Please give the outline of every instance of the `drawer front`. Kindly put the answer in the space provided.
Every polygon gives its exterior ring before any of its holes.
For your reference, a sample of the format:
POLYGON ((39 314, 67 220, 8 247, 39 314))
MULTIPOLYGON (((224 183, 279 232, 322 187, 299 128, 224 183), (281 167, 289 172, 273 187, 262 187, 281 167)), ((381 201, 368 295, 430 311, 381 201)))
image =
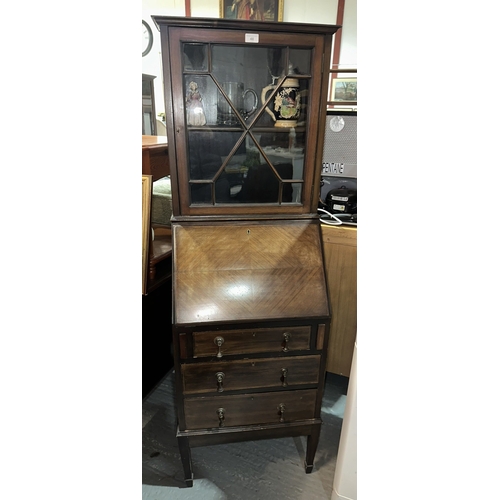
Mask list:
POLYGON ((314 418, 314 411, 317 392, 312 390, 288 391, 272 392, 268 393, 225 396, 209 396, 184 400, 186 429, 202 429, 248 425, 285 423, 294 421, 314 418))
POLYGON ((274 358, 208 362, 181 365, 181 372, 183 376, 184 394, 208 393, 217 394, 225 391, 264 388, 276 388, 292 386, 303 384, 317 384, 320 361, 320 355, 311 355, 307 356, 295 356, 274 358))
POLYGON ((310 349, 311 326, 306 326, 296 327, 266 328, 257 329, 231 330, 212 332, 193 332, 193 357, 215 356, 221 358, 225 355, 270 352, 286 352, 310 349))

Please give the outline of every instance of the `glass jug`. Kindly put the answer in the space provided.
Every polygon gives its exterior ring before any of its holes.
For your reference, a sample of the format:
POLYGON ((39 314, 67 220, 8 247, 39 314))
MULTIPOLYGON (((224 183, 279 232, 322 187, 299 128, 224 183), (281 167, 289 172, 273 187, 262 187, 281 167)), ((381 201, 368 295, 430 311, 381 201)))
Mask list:
MULTIPOLYGON (((240 82, 222 82, 221 85, 227 96, 244 120, 246 120, 256 111, 258 104, 258 98, 256 93, 252 88, 244 89, 244 84, 240 82), (253 98, 253 103, 249 110, 247 106, 247 100, 246 98, 248 94, 251 94, 253 98)), ((217 105, 218 113, 217 123, 221 125, 228 125, 233 126, 239 123, 236 113, 222 93, 219 92, 217 105)))

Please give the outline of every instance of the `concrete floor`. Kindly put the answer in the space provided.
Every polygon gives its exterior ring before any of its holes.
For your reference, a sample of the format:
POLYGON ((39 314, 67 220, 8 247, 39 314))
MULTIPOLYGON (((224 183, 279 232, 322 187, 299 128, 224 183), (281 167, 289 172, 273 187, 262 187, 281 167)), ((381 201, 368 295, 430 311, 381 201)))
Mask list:
POLYGON ((194 484, 192 488, 184 487, 183 472, 175 436, 176 422, 173 395, 173 384, 174 374, 172 370, 143 401, 143 452, 142 457, 143 481, 143 500, 182 500, 195 499, 212 500, 255 499, 331 500, 334 475, 342 421, 345 405, 347 378, 327 374, 322 410, 323 425, 312 474, 305 474, 303 463, 305 455, 306 437, 286 438, 245 442, 195 448, 191 450, 194 475, 194 484))

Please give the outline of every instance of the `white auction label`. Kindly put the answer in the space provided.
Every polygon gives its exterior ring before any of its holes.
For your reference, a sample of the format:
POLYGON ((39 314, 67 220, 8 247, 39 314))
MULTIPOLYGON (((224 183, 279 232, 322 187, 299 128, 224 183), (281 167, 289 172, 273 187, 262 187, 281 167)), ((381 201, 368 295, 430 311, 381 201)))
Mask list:
POLYGON ((245 42, 248 43, 259 43, 259 34, 252 34, 246 33, 245 36, 245 42))

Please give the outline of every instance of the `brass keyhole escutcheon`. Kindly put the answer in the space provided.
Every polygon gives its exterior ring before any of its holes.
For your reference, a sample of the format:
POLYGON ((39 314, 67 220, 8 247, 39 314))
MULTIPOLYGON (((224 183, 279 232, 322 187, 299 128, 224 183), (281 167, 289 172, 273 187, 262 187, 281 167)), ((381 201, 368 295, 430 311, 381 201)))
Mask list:
POLYGON ((285 405, 286 404, 280 403, 277 408, 278 408, 279 413, 280 417, 280 423, 283 423, 284 421, 284 413, 286 408, 285 405))
POLYGON ((225 414, 225 409, 221 407, 217 409, 217 412, 219 420, 219 427, 223 427, 224 426, 225 414))
POLYGON ((224 392, 223 383, 225 375, 223 372, 218 372, 216 373, 217 387, 217 392, 224 392))
POLYGON ((288 375, 288 369, 286 368, 282 368, 281 371, 281 375, 282 387, 287 387, 288 385, 287 377, 288 375))

